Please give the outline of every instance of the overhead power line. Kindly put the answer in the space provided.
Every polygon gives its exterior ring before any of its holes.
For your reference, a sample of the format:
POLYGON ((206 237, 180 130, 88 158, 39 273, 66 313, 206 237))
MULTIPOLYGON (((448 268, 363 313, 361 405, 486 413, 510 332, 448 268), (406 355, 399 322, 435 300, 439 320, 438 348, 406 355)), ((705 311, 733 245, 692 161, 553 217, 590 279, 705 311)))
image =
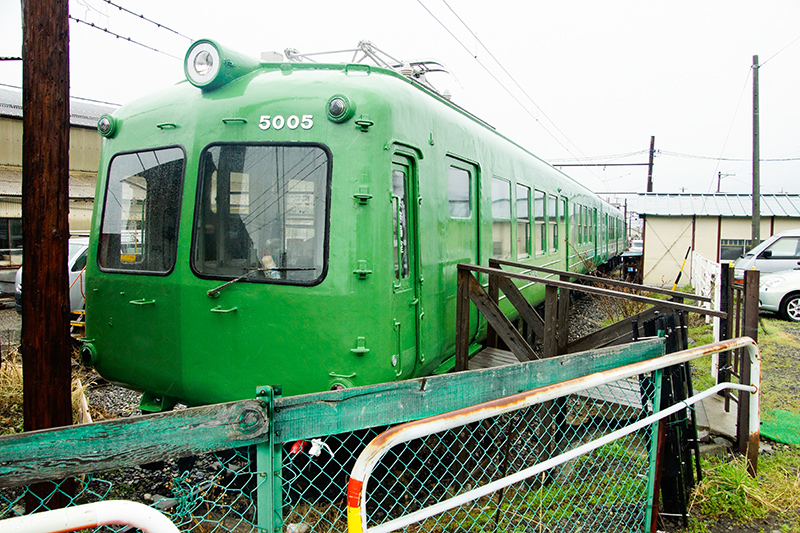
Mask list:
POLYGON ((182 61, 183 58, 178 57, 163 51, 139 42, 131 38, 120 35, 100 26, 98 26, 93 23, 84 21, 69 14, 69 19, 73 20, 78 23, 87 25, 94 29, 100 30, 119 39, 124 40, 155 52, 160 53, 169 57, 182 61))
MULTIPOLYGON (((720 161, 739 162, 751 162, 753 158, 724 158, 720 157, 704 156, 659 150, 657 154, 662 155, 695 159, 720 161)), ((800 158, 761 158, 758 160, 765 162, 781 162, 800 161, 800 158)))
MULTIPOLYGON (((451 6, 446 0, 442 0, 443 2, 453 14, 489 55, 514 84, 547 120, 572 146, 578 147, 569 138, 554 122, 534 100, 515 78, 504 66, 501 62, 481 40, 451 6)), ((473 55, 473 57, 478 58, 473 55)))
MULTIPOLYGON (((515 94, 506 87, 501 80, 499 80, 477 56, 451 31, 449 27, 436 16, 421 0, 417 0, 418 2, 433 19, 442 26, 445 31, 463 48, 464 48, 492 79, 493 79, 506 91, 513 100, 517 102, 524 111, 530 116, 560 145, 569 153, 573 155, 571 150, 559 139, 543 125, 541 121, 529 110, 527 106, 520 101, 515 94)), ((474 33, 467 27, 468 31, 474 35, 474 33)), ((460 22, 466 26, 459 17, 460 22)), ((452 10, 449 5, 447 7, 452 10)), ((481 46, 485 47, 481 42, 481 46)), ((545 117, 547 116, 542 112, 545 117)), ((553 122, 548 118, 551 123, 553 122)))
POLYGON ((160 28, 164 29, 188 40, 193 41, 194 39, 153 20, 148 18, 141 14, 136 13, 124 7, 114 3, 110 0, 102 0, 110 5, 117 8, 122 11, 146 21, 160 28))

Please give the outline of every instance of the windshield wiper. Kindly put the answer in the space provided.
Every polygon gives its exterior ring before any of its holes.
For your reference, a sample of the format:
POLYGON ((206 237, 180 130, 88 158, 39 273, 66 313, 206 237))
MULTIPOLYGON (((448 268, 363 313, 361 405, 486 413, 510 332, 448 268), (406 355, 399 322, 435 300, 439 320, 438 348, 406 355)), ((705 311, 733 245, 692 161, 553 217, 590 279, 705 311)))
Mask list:
POLYGON ((223 284, 217 287, 207 291, 207 296, 212 299, 218 297, 221 290, 248 277, 254 272, 265 271, 266 269, 259 267, 255 267, 253 268, 249 268, 246 273, 223 284))
POLYGON ((312 271, 316 269, 316 267, 274 267, 268 268, 258 267, 248 268, 246 273, 223 284, 211 290, 207 291, 207 296, 212 299, 218 297, 221 290, 248 277, 254 272, 269 272, 273 271, 282 272, 307 271, 312 271))

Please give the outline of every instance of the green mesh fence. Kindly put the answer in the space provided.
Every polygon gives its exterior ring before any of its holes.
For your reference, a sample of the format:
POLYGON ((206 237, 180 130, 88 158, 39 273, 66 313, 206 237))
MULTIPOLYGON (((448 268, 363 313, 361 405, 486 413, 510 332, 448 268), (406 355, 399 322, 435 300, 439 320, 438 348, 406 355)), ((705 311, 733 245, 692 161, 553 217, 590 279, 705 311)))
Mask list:
MULTIPOLYGON (((124 469, 79 477, 57 482, 47 482, 25 487, 0 490, 0 518, 8 518, 61 506, 56 504, 59 500, 68 505, 78 505, 110 499, 126 499, 148 504, 166 514, 182 532, 204 533, 209 532, 241 532, 256 531, 256 493, 258 474, 253 470, 252 450, 245 448, 183 460, 124 469)), ((94 531, 128 531, 126 527, 102 527, 94 531)))
MULTIPOLYGON (((368 527, 394 519, 539 463, 624 426, 652 413, 654 388, 651 380, 647 378, 616 382, 553 401, 412 441, 392 449, 373 470, 366 488, 368 527)), ((533 532, 608 531, 644 531, 649 489, 652 430, 648 428, 606 445, 558 467, 407 528, 411 531, 527 531, 533 532)), ((375 433, 367 432, 321 439, 328 447, 311 449, 311 443, 297 444, 284 461, 284 523, 293 531, 346 531, 346 505, 344 497, 349 472, 359 451, 375 433)))
MULTIPOLYGON (((275 502, 264 483, 269 473, 256 471, 256 446, 157 464, 81 476, 59 483, 0 489, 0 519, 59 506, 57 500, 72 506, 107 499, 128 499, 151 505, 166 514, 184 532, 232 532, 268 531, 258 527, 274 502, 282 523, 277 530, 293 533, 347 531, 345 493, 350 473, 361 450, 385 428, 374 428, 330 436, 315 436, 278 446, 282 462, 278 477, 281 501, 275 502), (258 502, 266 506, 259 517, 258 502)), ((375 526, 536 464, 651 414, 654 394, 653 380, 645 376, 607 385, 410 442, 391 450, 372 473, 366 488, 368 526, 375 526)), ((522 531, 527 532, 644 531, 649 489, 652 429, 648 428, 616 441, 541 474, 406 528, 410 531, 522 531)), ((123 527, 104 527, 96 531, 126 531, 123 527)))

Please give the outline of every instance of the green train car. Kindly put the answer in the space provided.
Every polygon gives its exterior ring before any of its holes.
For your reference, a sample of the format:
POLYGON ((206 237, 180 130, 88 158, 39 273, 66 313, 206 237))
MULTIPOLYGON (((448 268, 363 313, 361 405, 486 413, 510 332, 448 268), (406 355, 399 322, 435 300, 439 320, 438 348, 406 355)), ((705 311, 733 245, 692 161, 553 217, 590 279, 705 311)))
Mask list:
MULTIPOLYGON (((362 64, 268 63, 230 52, 209 39, 194 42, 185 58, 186 82, 125 106, 98 123, 103 143, 86 281, 87 338, 81 356, 108 380, 143 391, 142 408, 159 411, 177 402, 198 405, 253 397, 257 386, 280 383, 286 396, 405 379, 446 371, 453 366, 455 337, 457 263, 485 264, 493 257, 582 272, 587 260, 598 266, 623 251, 624 221, 620 211, 415 79, 414 73, 362 64)), ((470 330, 477 345, 484 328, 474 312, 470 330)), ((542 300, 543 292, 526 289, 530 300, 542 300)))

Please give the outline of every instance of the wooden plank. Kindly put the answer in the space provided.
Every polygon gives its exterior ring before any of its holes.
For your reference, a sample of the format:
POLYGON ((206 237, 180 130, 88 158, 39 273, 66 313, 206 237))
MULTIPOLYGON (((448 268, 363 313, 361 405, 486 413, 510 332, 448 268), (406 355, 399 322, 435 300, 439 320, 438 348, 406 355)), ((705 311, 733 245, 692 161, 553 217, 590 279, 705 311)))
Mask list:
POLYGON ((612 290, 566 282, 558 280, 539 277, 475 265, 459 264, 459 268, 489 275, 500 273, 510 278, 525 280, 531 282, 540 283, 550 286, 561 287, 613 298, 630 300, 655 305, 663 305, 672 309, 679 309, 705 316, 721 317, 726 316, 724 312, 673 302, 627 293, 623 293, 612 290))
POLYGON ((483 289, 474 276, 469 275, 469 290, 470 300, 476 305, 477 309, 481 312, 488 322, 493 324, 495 330, 514 354, 521 361, 528 361, 538 359, 538 357, 519 332, 502 312, 499 308, 496 303, 492 302, 487 294, 483 289))
POLYGON ((500 289, 505 295, 508 300, 518 312, 520 316, 529 326, 537 337, 543 338, 544 334, 544 321, 538 313, 508 277, 499 277, 498 284, 500 289))
POLYGON ((573 279, 594 283, 600 282, 607 286, 625 288, 642 292, 661 294, 668 296, 681 296, 691 300, 703 302, 712 302, 712 298, 699 295, 691 295, 675 291, 632 283, 617 280, 602 278, 596 276, 568 271, 564 271, 522 263, 502 260, 496 260, 497 264, 553 275, 566 276, 573 279))
POLYGON ((639 380, 629 379, 611 383, 607 385, 584 390, 576 395, 580 397, 628 408, 642 409, 642 401, 639 380))
POLYGON ((475 277, 468 271, 463 269, 459 269, 457 275, 456 321, 455 366, 455 371, 462 371, 468 369, 468 363, 470 339, 469 335, 470 313, 469 286, 469 279, 475 277))
MULTIPOLYGON (((557 342, 557 353, 562 354, 566 353, 566 347, 568 342, 569 320, 569 312, 570 290, 565 288, 559 288, 558 307, 557 332, 556 336, 557 342)), ((570 281, 566 276, 561 276, 560 281, 570 281)))
MULTIPOLYGON (((499 282, 502 278, 496 275, 490 275, 488 281, 488 294, 491 301, 498 305, 499 299, 499 282)), ((491 322, 487 322, 486 335, 486 346, 495 348, 499 347, 498 336, 491 322)), ((499 266, 496 259, 489 259, 489 266, 495 268, 499 268, 499 266)))
POLYGON ((136 417, 112 420, 91 424, 36 431, 0 437, 0 487, 7 487, 113 469, 244 446, 264 441, 268 436, 267 403, 256 400, 246 400, 136 417))
POLYGON ((475 370, 487 368, 491 368, 513 364, 518 364, 519 362, 512 352, 495 348, 484 348, 470 359, 469 365, 471 370, 475 370))
POLYGON ((650 339, 624 346, 567 355, 502 367, 471 371, 357 388, 275 399, 274 431, 282 443, 351 431, 369 427, 395 424, 430 416, 605 370, 664 355, 664 339, 650 339))
POLYGON ((545 313, 544 311, 545 328, 543 340, 543 354, 544 358, 549 358, 558 355, 557 338, 558 288, 548 284, 545 289, 545 313))
POLYGON ((567 344, 567 353, 578 351, 584 351, 610 345, 618 342, 621 337, 630 340, 632 333, 631 322, 635 320, 640 323, 653 317, 657 313, 665 311, 666 308, 655 306, 630 317, 585 336, 572 342, 567 344))

